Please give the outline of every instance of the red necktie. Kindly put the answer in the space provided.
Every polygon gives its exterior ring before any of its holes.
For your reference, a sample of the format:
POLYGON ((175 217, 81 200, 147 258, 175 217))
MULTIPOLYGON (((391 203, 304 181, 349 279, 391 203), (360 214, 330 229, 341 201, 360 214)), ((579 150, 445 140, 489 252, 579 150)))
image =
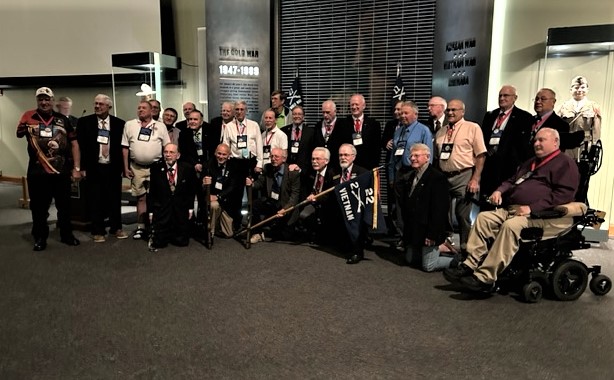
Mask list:
POLYGON ((360 119, 355 119, 354 126, 355 127, 355 131, 356 133, 360 133, 361 126, 360 119))
POLYGON ((172 166, 168 170, 168 179, 170 187, 175 185, 175 172, 172 166))
POLYGON ((315 194, 317 194, 321 192, 323 184, 323 176, 319 173, 317 174, 316 183, 315 194))

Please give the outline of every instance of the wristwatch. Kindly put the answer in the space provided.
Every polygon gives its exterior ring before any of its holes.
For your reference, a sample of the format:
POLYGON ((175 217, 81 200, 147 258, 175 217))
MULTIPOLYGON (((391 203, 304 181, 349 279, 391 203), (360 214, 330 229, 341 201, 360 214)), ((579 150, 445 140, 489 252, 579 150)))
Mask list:
POLYGON ((79 171, 81 170, 80 167, 76 166, 75 165, 74 170, 79 171))

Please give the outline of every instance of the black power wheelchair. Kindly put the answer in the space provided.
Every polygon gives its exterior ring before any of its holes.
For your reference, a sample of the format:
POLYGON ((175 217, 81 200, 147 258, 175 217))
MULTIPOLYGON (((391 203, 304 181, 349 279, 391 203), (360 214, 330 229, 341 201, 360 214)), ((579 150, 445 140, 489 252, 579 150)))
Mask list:
POLYGON ((537 303, 545 293, 560 301, 570 301, 578 299, 588 286, 592 293, 599 296, 607 294, 612 288, 612 280, 601 273, 601 266, 595 265, 590 267, 573 257, 573 251, 590 248, 591 244, 587 242, 581 231, 588 227, 598 227, 604 220, 605 213, 587 207, 588 180, 600 168, 602 152, 600 140, 583 152, 578 163, 581 177, 581 184, 576 198, 581 201, 564 205, 532 217, 541 218, 567 218, 570 222, 570 227, 555 236, 545 237, 542 229, 537 227, 522 229, 519 250, 510 264, 499 276, 494 288, 498 292, 514 291, 520 294, 523 300, 530 303, 537 303))

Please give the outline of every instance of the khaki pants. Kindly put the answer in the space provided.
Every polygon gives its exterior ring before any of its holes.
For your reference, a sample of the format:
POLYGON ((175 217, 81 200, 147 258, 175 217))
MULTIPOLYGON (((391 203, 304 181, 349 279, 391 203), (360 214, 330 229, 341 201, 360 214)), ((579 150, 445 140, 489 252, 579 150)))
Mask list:
POLYGON ((527 227, 541 227, 544 231, 544 238, 555 236, 573 224, 573 218, 569 217, 550 219, 533 219, 523 216, 513 216, 505 209, 499 209, 492 211, 488 211, 479 213, 469 235, 467 246, 468 256, 464 263, 475 271, 474 274, 477 279, 485 283, 492 283, 496 281, 497 277, 510 263, 518 250, 521 230, 527 227), (494 238, 494 242, 490 250, 488 250, 487 241, 494 238), (486 257, 481 265, 479 263, 485 255, 486 257))
POLYGON ((222 209, 217 201, 210 201, 210 223, 209 227, 212 234, 215 234, 217 228, 219 229, 221 234, 226 237, 233 237, 233 220, 226 211, 222 209))

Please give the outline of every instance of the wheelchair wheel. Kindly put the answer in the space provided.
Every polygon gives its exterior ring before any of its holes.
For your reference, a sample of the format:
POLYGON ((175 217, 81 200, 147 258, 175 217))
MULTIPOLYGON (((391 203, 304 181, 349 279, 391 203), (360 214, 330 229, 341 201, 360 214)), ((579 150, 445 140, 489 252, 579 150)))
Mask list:
POLYGON ((522 291, 522 295, 525 302, 532 303, 536 303, 540 301, 542 297, 543 293, 543 289, 540 283, 536 281, 531 281, 523 286, 522 291))
POLYGON ((588 284, 588 272, 585 265, 575 260, 568 260, 561 263, 556 269, 552 275, 552 284, 553 292, 556 298, 562 301, 570 301, 578 299, 585 290, 588 284))
POLYGON ((612 286, 612 282, 610 278, 604 275, 599 274, 593 277, 590 282, 589 287, 592 293, 599 296, 602 296, 606 294, 611 290, 612 286))

